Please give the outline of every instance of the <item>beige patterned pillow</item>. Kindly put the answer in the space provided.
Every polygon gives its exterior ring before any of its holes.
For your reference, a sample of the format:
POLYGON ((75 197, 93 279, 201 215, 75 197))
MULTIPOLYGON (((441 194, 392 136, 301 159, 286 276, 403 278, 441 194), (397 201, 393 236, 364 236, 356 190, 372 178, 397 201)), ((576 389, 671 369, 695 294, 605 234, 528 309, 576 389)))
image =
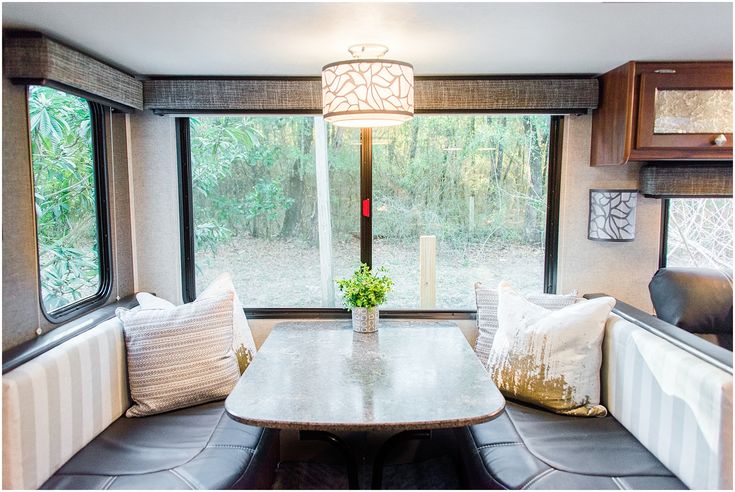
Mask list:
POLYGON ((232 344, 233 306, 234 297, 233 293, 224 293, 218 296, 167 309, 140 309, 127 311, 119 310, 118 315, 123 324, 127 353, 128 380, 134 405, 126 411, 126 417, 136 417, 156 414, 225 398, 238 381, 240 373, 232 344))
MULTIPOLYGON (((234 298, 233 307, 233 349, 237 358, 240 371, 242 374, 252 361, 257 351, 251 330, 229 273, 223 273, 213 280, 207 288, 199 294, 195 302, 229 292, 233 293, 234 298)), ((171 309, 175 307, 173 303, 145 292, 135 294, 141 309, 171 309)))
POLYGON ((498 288, 499 299, 498 316, 499 327, 489 357, 489 370, 497 386, 507 397, 537 405, 561 414, 580 416, 604 416, 608 412, 600 403, 600 369, 602 361, 602 344, 607 320, 616 300, 611 297, 603 297, 574 304, 556 311, 551 311, 532 303, 513 290, 508 282, 501 282, 498 288))
MULTIPOLYGON (((487 368, 489 355, 498 326, 498 291, 484 286, 478 282, 475 287, 477 310, 477 318, 478 336, 475 347, 475 351, 482 364, 487 368)), ((573 290, 567 295, 546 294, 532 294, 527 296, 527 300, 539 306, 552 310, 557 310, 574 303, 578 300, 577 291, 573 290)))

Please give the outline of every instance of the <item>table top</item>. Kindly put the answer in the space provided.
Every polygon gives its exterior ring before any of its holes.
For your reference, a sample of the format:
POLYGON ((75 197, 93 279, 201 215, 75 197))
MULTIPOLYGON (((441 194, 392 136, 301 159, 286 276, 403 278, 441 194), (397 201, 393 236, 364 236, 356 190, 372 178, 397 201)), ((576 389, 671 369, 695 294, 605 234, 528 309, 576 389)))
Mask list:
POLYGON ((349 321, 285 322, 276 325, 226 401, 225 406, 230 417, 247 424, 270 428, 337 431, 400 430, 450 428, 490 421, 504 409, 505 400, 455 323, 424 321, 380 321, 378 333, 362 334, 353 332, 349 321))

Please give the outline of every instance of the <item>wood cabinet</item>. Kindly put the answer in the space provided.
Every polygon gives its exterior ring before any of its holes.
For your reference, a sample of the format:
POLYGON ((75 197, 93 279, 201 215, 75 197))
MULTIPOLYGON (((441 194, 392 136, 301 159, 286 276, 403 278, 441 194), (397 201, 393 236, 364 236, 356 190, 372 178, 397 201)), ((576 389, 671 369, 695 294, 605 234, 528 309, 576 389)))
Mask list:
POLYGON ((593 110, 591 160, 591 166, 618 165, 631 161, 682 160, 732 160, 732 62, 630 62, 600 76, 601 91, 598 109, 593 110))

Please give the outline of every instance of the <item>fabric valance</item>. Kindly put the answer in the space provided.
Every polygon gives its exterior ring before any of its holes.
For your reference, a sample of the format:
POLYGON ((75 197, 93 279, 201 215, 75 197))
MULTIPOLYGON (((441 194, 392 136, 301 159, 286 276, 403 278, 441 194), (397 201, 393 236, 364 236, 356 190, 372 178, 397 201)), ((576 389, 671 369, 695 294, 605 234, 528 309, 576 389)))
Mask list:
POLYGON ((648 164, 641 167, 639 177, 639 192, 645 196, 657 198, 698 197, 731 197, 733 193, 732 181, 733 175, 732 161, 723 162, 709 161, 700 163, 664 163, 648 164))
POLYGON ((3 66, 4 76, 9 78, 13 83, 46 85, 70 92, 126 112, 143 108, 143 97, 142 82, 132 76, 76 50, 35 32, 15 32, 5 37, 3 45, 3 66))
MULTIPOLYGON (((542 78, 416 77, 415 96, 415 113, 450 112, 468 113, 519 112, 563 114, 584 113, 597 107, 599 92, 598 81, 593 78, 542 78)), ((253 77, 249 78, 171 78, 144 80, 145 108, 160 113, 211 113, 224 112, 318 114, 322 111, 320 77, 296 77, 274 78, 253 77)))

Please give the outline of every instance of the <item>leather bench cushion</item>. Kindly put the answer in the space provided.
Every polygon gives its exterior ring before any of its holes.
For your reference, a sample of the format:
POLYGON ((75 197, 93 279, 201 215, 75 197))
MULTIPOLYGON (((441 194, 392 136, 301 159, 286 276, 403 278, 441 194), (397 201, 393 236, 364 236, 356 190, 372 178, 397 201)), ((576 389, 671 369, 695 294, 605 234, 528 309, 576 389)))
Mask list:
POLYGON ((260 476, 274 473, 266 467, 276 466, 268 458, 277 442, 277 432, 238 423, 228 417, 224 410, 224 401, 219 401, 172 412, 141 418, 121 418, 117 420, 75 455, 41 487, 46 489, 216 489, 261 487, 270 485, 259 480, 260 476))
POLYGON ((685 485, 665 467, 617 421, 611 416, 600 418, 584 418, 565 416, 507 401, 505 412, 493 421, 461 429, 462 447, 471 488, 546 489, 686 489, 685 485))

